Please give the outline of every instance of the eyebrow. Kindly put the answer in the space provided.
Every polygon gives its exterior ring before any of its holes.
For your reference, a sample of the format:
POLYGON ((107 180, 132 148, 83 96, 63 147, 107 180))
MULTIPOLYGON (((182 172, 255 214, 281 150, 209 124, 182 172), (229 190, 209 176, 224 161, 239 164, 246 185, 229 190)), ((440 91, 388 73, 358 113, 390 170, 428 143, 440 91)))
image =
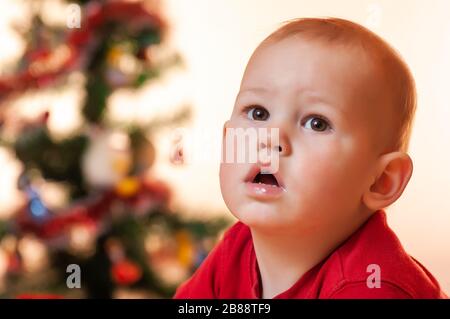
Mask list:
POLYGON ((269 91, 267 88, 263 87, 248 87, 250 88, 245 88, 240 90, 238 93, 237 97, 245 93, 265 93, 269 91))

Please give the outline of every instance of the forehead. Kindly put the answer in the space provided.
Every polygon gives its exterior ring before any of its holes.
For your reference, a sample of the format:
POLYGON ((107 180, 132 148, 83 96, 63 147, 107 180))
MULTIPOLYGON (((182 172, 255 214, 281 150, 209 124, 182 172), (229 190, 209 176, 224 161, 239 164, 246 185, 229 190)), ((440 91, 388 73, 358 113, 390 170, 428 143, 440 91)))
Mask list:
POLYGON ((255 91, 287 94, 310 95, 324 99, 332 99, 335 103, 348 104, 363 96, 365 100, 374 98, 377 94, 379 76, 374 64, 362 50, 354 46, 342 44, 334 44, 322 43, 316 40, 307 40, 297 36, 293 36, 276 42, 263 43, 256 49, 247 66, 241 84, 241 92, 248 91, 255 91))

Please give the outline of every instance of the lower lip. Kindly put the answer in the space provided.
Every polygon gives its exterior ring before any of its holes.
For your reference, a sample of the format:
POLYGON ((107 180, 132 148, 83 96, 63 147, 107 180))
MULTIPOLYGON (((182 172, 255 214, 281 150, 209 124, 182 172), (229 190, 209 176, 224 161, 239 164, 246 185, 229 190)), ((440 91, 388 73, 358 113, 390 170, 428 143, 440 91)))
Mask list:
POLYGON ((280 197, 287 191, 282 187, 256 183, 246 182, 246 191, 249 196, 261 199, 275 199, 280 197))

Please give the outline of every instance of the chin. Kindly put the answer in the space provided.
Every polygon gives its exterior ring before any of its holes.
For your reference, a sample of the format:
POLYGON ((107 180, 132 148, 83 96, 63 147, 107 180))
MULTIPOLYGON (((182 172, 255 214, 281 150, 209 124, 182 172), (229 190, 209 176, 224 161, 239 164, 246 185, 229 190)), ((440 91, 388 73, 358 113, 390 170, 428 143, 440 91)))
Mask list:
POLYGON ((248 226, 252 228, 271 229, 282 227, 286 227, 290 223, 282 218, 280 218, 280 214, 282 210, 270 204, 258 202, 254 202, 249 204, 243 205, 238 208, 231 210, 232 214, 239 220, 248 226))

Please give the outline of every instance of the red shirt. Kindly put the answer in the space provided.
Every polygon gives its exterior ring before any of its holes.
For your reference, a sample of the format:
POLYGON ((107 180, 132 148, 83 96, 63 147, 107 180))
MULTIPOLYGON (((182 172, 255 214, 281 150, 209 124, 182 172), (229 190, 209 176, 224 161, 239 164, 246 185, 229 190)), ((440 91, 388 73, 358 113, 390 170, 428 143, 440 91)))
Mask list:
MULTIPOLYGON (((274 297, 286 299, 297 298, 446 298, 435 278, 417 261, 405 252, 393 231, 387 226, 385 211, 378 211, 330 255, 303 275, 296 283, 287 290, 274 297), (379 265, 380 283, 380 288, 368 288, 367 279, 375 271, 366 269, 371 264, 379 265)), ((225 234, 220 242, 212 251, 190 279, 185 282, 177 289, 174 298, 203 298, 207 299, 214 298, 228 299, 241 298, 249 299, 261 298, 261 280, 251 235, 250 228, 241 222, 236 222, 225 234)))

